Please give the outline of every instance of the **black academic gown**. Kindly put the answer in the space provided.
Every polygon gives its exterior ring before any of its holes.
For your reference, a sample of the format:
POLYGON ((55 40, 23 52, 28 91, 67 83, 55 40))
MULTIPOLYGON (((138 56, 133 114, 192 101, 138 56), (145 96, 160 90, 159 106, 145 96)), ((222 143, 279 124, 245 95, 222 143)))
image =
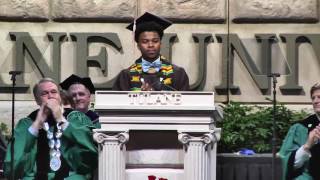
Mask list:
POLYGON ((142 61, 140 57, 134 64, 128 68, 121 71, 118 76, 113 86, 113 90, 122 91, 139 91, 141 87, 142 83, 141 82, 141 78, 147 79, 151 79, 152 83, 156 90, 180 91, 189 91, 189 80, 188 76, 183 68, 175 65, 167 61, 162 57, 161 58, 162 65, 159 72, 154 74, 144 73, 141 68, 141 63, 142 61), (164 81, 159 82, 161 77, 164 81))
POLYGON ((89 110, 85 113, 87 117, 89 117, 92 122, 97 129, 101 128, 101 125, 99 121, 99 115, 95 112, 91 110, 89 110))

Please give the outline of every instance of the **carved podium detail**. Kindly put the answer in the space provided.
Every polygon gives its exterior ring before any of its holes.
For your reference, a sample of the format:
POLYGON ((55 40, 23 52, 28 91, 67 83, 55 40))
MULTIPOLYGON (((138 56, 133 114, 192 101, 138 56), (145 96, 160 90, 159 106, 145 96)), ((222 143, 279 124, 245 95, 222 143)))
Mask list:
MULTIPOLYGON (((165 177, 170 180, 216 180, 216 156, 217 142, 220 138, 220 133, 221 129, 215 127, 215 121, 219 118, 214 103, 214 96, 213 92, 167 92, 163 91, 157 92, 128 92, 96 91, 96 97, 95 108, 100 116, 101 129, 94 129, 94 139, 99 145, 99 180, 120 180, 147 179, 147 175, 141 174, 144 165, 147 165, 146 171, 150 169, 150 164, 139 164, 137 172, 132 165, 132 159, 139 157, 143 158, 143 153, 138 156, 133 156, 132 151, 127 152, 125 144, 129 141, 129 131, 140 131, 150 133, 160 132, 162 133, 174 131, 178 133, 177 140, 183 145, 183 149, 178 149, 182 156, 177 162, 180 168, 175 175, 165 174, 157 175, 160 177, 165 177), (126 156, 130 160, 126 163, 126 156), (137 173, 137 176, 131 174, 133 172, 137 173)), ((162 165, 167 164, 164 162, 160 162, 156 165, 163 173, 162 165)), ((138 159, 136 162, 141 163, 147 162, 138 159)), ((134 139, 134 133, 132 133, 130 139, 134 139)), ((171 151, 164 150, 166 154, 172 152, 171 151)), ((172 173, 174 169, 167 171, 172 173)), ((152 172, 157 173, 157 169, 152 172)), ((135 150, 134 153, 140 153, 135 150)))
MULTIPOLYGON (((216 143, 220 138, 220 129, 216 129, 206 133, 196 135, 198 136, 193 136, 188 133, 179 132, 178 138, 180 142, 184 145, 184 150, 186 151, 185 156, 184 164, 185 176, 185 180, 208 180, 216 176, 215 170, 212 164, 213 163, 209 161, 212 154, 215 154, 215 149, 213 148, 216 144, 216 143)), ((211 157, 214 158, 216 157, 211 157)))
POLYGON ((125 143, 128 142, 129 138, 129 134, 126 132, 117 133, 114 135, 109 135, 105 134, 108 132, 102 132, 96 131, 94 134, 94 140, 98 143, 99 147, 99 179, 112 180, 125 180, 125 143), (107 160, 107 164, 105 160, 107 160))

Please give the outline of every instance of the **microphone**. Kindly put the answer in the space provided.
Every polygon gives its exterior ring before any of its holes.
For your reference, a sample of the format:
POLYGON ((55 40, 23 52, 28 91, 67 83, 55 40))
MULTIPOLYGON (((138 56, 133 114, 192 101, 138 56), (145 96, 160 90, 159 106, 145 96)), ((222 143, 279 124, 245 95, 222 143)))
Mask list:
POLYGON ((280 77, 280 73, 272 73, 267 76, 270 77, 274 80, 273 81, 274 84, 277 83, 277 79, 275 78, 280 77))
POLYGON ((18 75, 22 73, 24 71, 10 71, 9 74, 12 75, 18 75))
POLYGON ((272 73, 267 76, 269 77, 280 77, 280 73, 272 73))
POLYGON ((11 71, 10 70, 9 75, 11 75, 12 87, 12 115, 11 126, 12 124, 11 131, 12 129, 11 136, 11 142, 12 144, 10 149, 11 157, 11 161, 10 165, 11 171, 10 179, 15 179, 14 166, 14 144, 15 140, 14 125, 14 119, 15 101, 15 91, 16 75, 18 75, 22 73, 22 71, 11 71))
POLYGON ((23 72, 21 71, 11 71, 10 70, 9 75, 11 75, 11 80, 14 81, 13 84, 15 84, 15 80, 16 78, 15 79, 16 75, 19 75, 23 72))

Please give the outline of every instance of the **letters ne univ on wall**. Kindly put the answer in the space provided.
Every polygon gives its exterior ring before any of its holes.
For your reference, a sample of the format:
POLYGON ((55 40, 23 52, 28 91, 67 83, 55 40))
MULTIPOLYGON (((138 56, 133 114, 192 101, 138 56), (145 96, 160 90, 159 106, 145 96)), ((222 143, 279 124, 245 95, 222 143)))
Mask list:
MULTIPOLYGON (((280 87, 281 93, 285 95, 303 95, 304 89, 299 84, 299 62, 298 53, 300 44, 307 43, 311 45, 318 61, 320 60, 320 34, 278 34, 255 34, 256 39, 254 43, 260 48, 259 55, 262 63, 257 64, 251 54, 251 49, 246 47, 243 40, 236 34, 222 34, 192 33, 194 43, 198 44, 198 65, 195 67, 198 71, 195 82, 191 84, 192 90, 203 90, 208 80, 207 73, 211 68, 206 66, 208 61, 206 53, 208 43, 215 43, 221 44, 221 49, 222 73, 220 79, 221 83, 211 88, 210 91, 214 90, 218 96, 226 94, 226 90, 230 89, 231 94, 237 95, 241 95, 241 91, 238 85, 234 83, 234 60, 236 54, 244 65, 254 82, 256 87, 260 89, 262 95, 270 94, 271 86, 270 79, 266 76, 272 72, 272 46, 280 41, 286 44, 285 58, 282 69, 286 69, 286 83, 280 87), (228 54, 228 41, 230 46, 230 54, 228 54), (217 41, 213 40, 214 35, 217 41)), ((49 42, 52 49, 50 57, 52 62, 52 66, 47 63, 39 46, 35 42, 31 34, 24 32, 9 32, 10 39, 14 45, 14 54, 12 58, 7 58, 6 61, 14 61, 14 69, 24 71, 26 60, 34 67, 34 71, 38 71, 41 76, 51 77, 60 83, 61 79, 61 44, 71 40, 74 44, 75 60, 74 66, 75 72, 69 72, 84 76, 88 76, 88 68, 93 66, 100 68, 103 76, 111 76, 115 78, 116 74, 108 75, 108 63, 115 61, 112 59, 108 59, 107 48, 101 48, 99 54, 91 57, 88 52, 89 45, 92 43, 102 43, 106 44, 115 51, 122 52, 122 46, 119 35, 115 33, 77 33, 47 32, 46 37, 49 42)), ((173 44, 177 42, 178 34, 171 33, 164 36, 162 43, 162 54, 171 60, 171 52, 173 44)), ((26 93, 30 87, 22 76, 17 76, 17 92, 26 93)), ((99 90, 111 90, 113 79, 103 83, 95 84, 99 90)), ((5 93, 9 91, 11 85, 4 82, 0 76, 0 86, 2 90, 0 93, 5 93)))

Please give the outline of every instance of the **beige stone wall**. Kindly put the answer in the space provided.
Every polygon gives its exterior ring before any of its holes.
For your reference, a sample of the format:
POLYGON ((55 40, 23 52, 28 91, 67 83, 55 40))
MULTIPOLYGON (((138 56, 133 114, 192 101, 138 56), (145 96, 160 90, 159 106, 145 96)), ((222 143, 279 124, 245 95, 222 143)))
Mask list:
MULTIPOLYGON (((315 34, 320 32, 319 15, 319 0, 230 0, 228 5, 227 0, 0 0, 0 77, 4 83, 10 84, 10 78, 8 74, 14 62, 14 43, 9 37, 9 32, 28 32, 33 38, 49 64, 50 62, 50 43, 45 40, 46 32, 66 32, 69 39, 62 43, 61 54, 61 78, 63 79, 74 72, 74 64, 76 60, 74 56, 75 49, 74 44, 70 39, 69 32, 110 32, 118 34, 123 50, 119 52, 104 44, 92 44, 89 49, 89 54, 94 55, 98 53, 101 47, 106 47, 108 55, 108 73, 105 78, 97 68, 89 68, 89 74, 95 83, 102 83, 114 78, 121 69, 127 67, 140 55, 132 38, 132 33, 124 29, 131 20, 146 11, 171 19, 175 23, 165 33, 176 33, 178 37, 172 48, 172 61, 176 64, 185 68, 190 77, 191 84, 196 81, 198 70, 194 67, 198 66, 198 46, 192 38, 192 33, 203 33, 212 34, 213 42, 207 45, 207 73, 205 91, 214 91, 214 87, 221 83, 222 65, 222 58, 221 45, 218 41, 216 34, 236 33, 242 40, 254 39, 256 34, 262 33, 266 34, 270 33, 278 35, 284 33, 315 34)), ((278 89, 279 101, 303 106, 309 103, 309 87, 319 80, 320 70, 319 62, 311 46, 307 44, 302 44, 299 49, 300 68, 299 77, 299 83, 305 89, 305 94, 300 96, 282 95, 278 89)), ((270 103, 264 98, 271 98, 271 95, 263 95, 258 88, 241 61, 236 57, 235 64, 235 74, 234 83, 240 87, 241 95, 231 95, 230 100, 254 103, 270 103)), ((25 81, 32 86, 41 76, 31 64, 26 64, 25 81)), ((18 117, 22 117, 27 113, 33 98, 30 92, 26 94, 17 94, 17 99, 26 107, 24 111, 19 113, 18 117)), ((10 94, 0 93, 0 113, 9 111, 11 106, 10 101, 10 94)), ((284 57, 286 56, 286 42, 278 41, 284 57)), ((223 95, 217 95, 216 100, 220 102, 226 101, 227 97, 223 95)), ((279 78, 279 86, 285 84, 285 75, 279 78)), ((1 121, 10 119, 7 112, 1 121)), ((256 50, 252 49, 250 53, 254 54, 256 50)))

